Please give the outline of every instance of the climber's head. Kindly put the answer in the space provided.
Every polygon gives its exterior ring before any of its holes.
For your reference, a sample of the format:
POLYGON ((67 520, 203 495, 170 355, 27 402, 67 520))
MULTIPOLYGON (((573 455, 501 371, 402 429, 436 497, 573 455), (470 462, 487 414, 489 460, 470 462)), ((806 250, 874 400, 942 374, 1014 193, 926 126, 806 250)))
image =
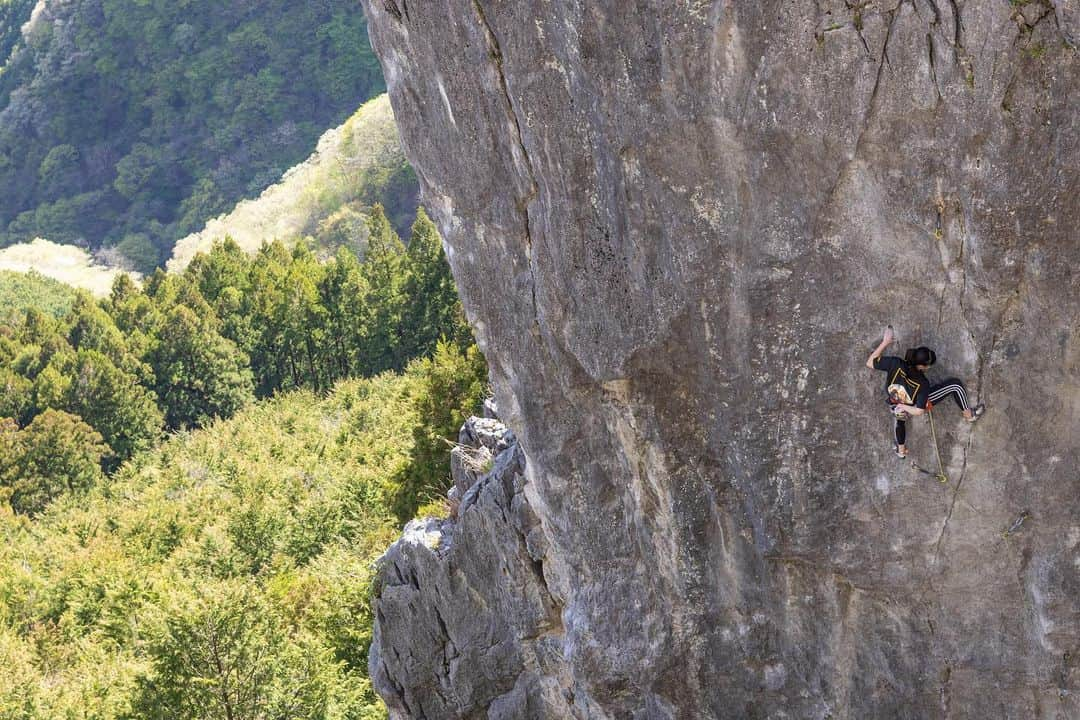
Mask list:
POLYGON ((908 349, 905 355, 905 363, 915 366, 918 370, 925 371, 936 362, 936 355, 934 351, 924 346, 923 347, 908 349))

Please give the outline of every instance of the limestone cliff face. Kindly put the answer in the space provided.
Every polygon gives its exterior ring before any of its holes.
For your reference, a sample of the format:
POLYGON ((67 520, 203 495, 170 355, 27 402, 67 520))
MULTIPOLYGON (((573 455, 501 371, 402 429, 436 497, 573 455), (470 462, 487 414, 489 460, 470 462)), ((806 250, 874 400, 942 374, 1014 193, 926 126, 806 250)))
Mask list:
MULTIPOLYGON (((1080 718, 1080 230, 1080 76, 1073 42, 1080 34, 1077 3, 942 0, 884 1, 365 0, 373 42, 382 60, 406 149, 420 176, 425 200, 444 231, 455 275, 490 363, 502 416, 520 441, 477 486, 459 518, 396 546, 386 564, 371 671, 395 718, 1080 718), (905 346, 931 345, 940 359, 930 376, 959 375, 990 408, 973 428, 948 404, 934 411, 949 483, 916 473, 892 455, 881 376, 862 366, 887 321, 905 346)), ((919 419, 908 432, 915 459, 936 467, 928 426, 919 419)))

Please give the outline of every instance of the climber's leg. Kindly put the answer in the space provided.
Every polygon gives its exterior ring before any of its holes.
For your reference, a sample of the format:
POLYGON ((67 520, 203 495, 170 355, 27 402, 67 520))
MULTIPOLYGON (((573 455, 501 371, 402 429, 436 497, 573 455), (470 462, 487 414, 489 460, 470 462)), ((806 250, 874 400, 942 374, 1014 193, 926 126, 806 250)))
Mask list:
POLYGON ((951 395, 962 411, 968 411, 970 406, 967 398, 966 389, 961 381, 956 378, 950 378, 942 382, 930 386, 929 391, 928 400, 933 403, 936 403, 948 396, 951 395))
POLYGON ((906 426, 905 421, 895 417, 894 436, 894 450, 898 457, 903 458, 907 457, 907 450, 905 445, 906 435, 906 426))
POLYGON ((967 421, 972 422, 980 416, 985 408, 983 404, 972 406, 969 400, 966 389, 962 382, 956 378, 949 378, 942 382, 932 385, 929 390, 928 399, 930 403, 936 403, 951 395, 967 421))

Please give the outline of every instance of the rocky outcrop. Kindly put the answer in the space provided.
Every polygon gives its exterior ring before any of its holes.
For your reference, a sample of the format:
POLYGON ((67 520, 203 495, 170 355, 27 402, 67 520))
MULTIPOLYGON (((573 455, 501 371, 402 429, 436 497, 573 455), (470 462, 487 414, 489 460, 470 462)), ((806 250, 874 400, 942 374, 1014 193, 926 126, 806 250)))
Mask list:
MULTIPOLYGON (((512 432, 495 417, 472 417, 466 421, 459 434, 458 445, 451 450, 451 473, 454 485, 450 492, 450 500, 459 501, 472 486, 484 475, 490 471, 495 460, 503 451, 516 444, 516 438, 512 432)), ((494 407, 489 400, 485 405, 485 410, 494 407)))
POLYGON ((421 519, 407 524, 403 537, 382 557, 375 603, 376 627, 370 664, 373 679, 396 717, 453 717, 477 715, 504 719, 557 716, 565 709, 565 694, 573 684, 562 660, 562 609, 547 588, 543 567, 547 544, 536 517, 523 495, 525 458, 512 436, 498 421, 471 418, 462 430, 463 438, 479 430, 478 449, 482 440, 504 445, 491 468, 464 492, 451 520, 421 519))
MULTIPOLYGON (((756 718, 1068 718, 1080 716, 1080 338, 1075 327, 1080 305, 1080 134, 1075 3, 950 1, 538 2, 364 0, 407 152, 418 171, 426 204, 440 223, 464 302, 492 370, 500 414, 518 437, 526 469, 482 478, 468 491, 477 497, 431 549, 407 538, 387 556, 372 672, 395 717, 756 718), (880 378, 862 365, 887 320, 906 346, 932 345, 944 373, 962 376, 991 410, 972 428, 948 405, 934 412, 948 483, 915 472, 892 456, 880 378)), ((927 426, 916 421, 908 435, 919 464, 937 464, 927 426)))

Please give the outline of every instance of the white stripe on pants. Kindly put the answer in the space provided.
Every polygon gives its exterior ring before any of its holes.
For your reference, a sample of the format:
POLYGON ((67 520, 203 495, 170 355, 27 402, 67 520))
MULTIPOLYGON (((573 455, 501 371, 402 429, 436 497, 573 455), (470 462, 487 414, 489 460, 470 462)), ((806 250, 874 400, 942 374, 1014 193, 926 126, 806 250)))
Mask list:
POLYGON ((957 393, 961 403, 963 410, 968 410, 970 407, 968 403, 964 386, 958 383, 954 383, 936 389, 928 395, 929 402, 936 402, 946 397, 953 392, 957 393))

